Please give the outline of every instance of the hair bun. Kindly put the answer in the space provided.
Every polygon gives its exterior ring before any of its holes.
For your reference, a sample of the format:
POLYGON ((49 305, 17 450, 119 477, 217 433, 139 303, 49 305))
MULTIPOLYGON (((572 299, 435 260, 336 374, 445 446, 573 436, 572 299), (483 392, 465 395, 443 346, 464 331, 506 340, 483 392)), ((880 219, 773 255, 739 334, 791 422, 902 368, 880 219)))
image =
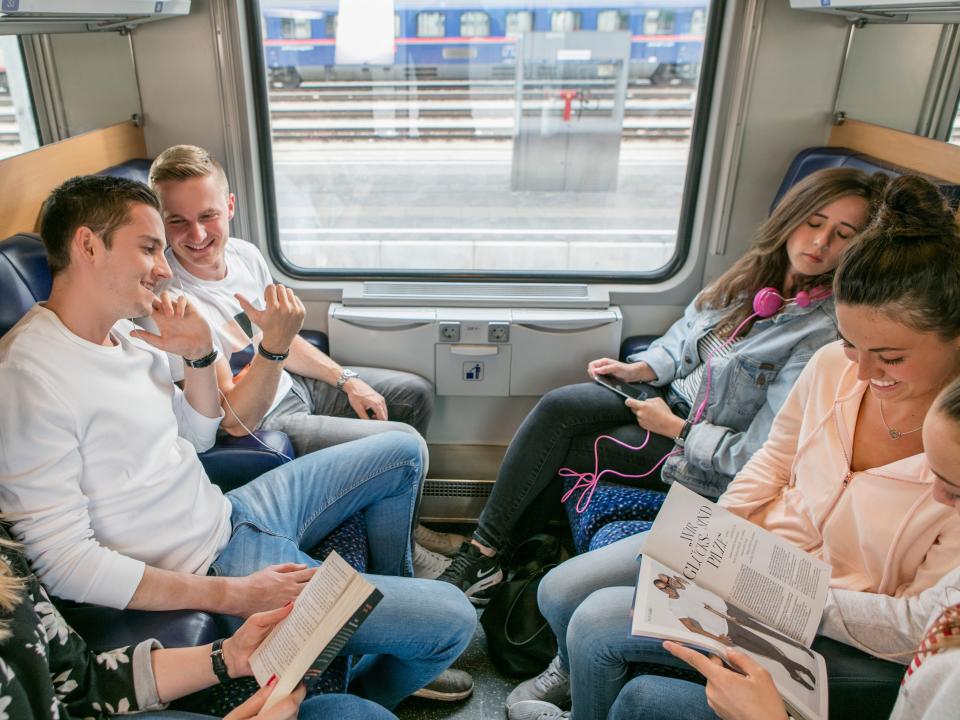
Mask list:
POLYGON ((946 200, 937 187, 924 178, 916 175, 903 175, 890 181, 877 208, 872 225, 878 229, 882 229, 882 235, 888 240, 912 241, 940 236, 944 239, 956 240, 957 229, 953 214, 946 200))

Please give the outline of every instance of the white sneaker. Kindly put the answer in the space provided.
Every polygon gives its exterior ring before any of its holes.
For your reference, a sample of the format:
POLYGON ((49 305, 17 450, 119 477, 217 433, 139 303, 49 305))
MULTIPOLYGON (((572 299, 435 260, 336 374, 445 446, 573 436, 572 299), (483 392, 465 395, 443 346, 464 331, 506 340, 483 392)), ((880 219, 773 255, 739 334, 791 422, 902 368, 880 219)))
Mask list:
POLYGON ((435 579, 442 575, 449 565, 451 564, 452 560, 438 553, 430 551, 418 543, 414 543, 413 561, 414 567, 414 577, 424 579, 435 579))
POLYGON ((415 527, 414 540, 428 550, 450 557, 456 554, 462 543, 468 539, 461 535, 453 533, 438 532, 419 524, 415 527))
POLYGON ((553 704, 546 702, 534 700, 524 700, 515 704, 508 709, 508 716, 509 720, 565 720, 570 718, 570 712, 561 710, 553 704))

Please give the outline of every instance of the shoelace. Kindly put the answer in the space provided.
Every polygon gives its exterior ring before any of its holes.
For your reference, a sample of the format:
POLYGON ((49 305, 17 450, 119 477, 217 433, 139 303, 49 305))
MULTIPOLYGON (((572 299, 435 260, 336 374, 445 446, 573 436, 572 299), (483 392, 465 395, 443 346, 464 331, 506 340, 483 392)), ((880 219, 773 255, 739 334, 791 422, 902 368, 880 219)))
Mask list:
POLYGON ((568 676, 559 669, 558 664, 558 658, 554 658, 546 670, 541 673, 535 680, 534 685, 539 691, 544 692, 549 690, 548 680, 554 684, 559 684, 566 681, 568 676))
MULTIPOLYGON (((458 576, 463 574, 472 559, 468 553, 458 553, 453 559, 450 565, 443 574, 443 576, 458 576)), ((475 551, 479 555, 483 556, 479 551, 475 551)))

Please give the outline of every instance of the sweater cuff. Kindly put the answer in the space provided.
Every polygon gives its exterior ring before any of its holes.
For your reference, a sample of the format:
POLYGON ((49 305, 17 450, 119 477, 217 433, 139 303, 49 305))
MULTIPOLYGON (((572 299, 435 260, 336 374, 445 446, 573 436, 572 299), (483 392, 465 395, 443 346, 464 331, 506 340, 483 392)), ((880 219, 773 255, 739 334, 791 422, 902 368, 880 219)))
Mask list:
POLYGON ((700 422, 691 426, 684 445, 684 456, 689 464, 703 471, 713 471, 713 460, 717 448, 729 429, 706 422, 700 422))
POLYGON ((650 384, 656 386, 662 386, 668 384, 674 377, 676 373, 676 364, 672 356, 665 350, 662 347, 656 346, 641 352, 628 356, 627 361, 632 363, 635 362, 646 362, 656 376, 655 380, 651 381, 650 384))
POLYGON ((137 706, 140 711, 161 710, 166 708, 167 704, 160 701, 152 665, 151 654, 154 649, 163 649, 162 643, 154 639, 149 639, 138 644, 134 649, 132 663, 133 677, 137 706))

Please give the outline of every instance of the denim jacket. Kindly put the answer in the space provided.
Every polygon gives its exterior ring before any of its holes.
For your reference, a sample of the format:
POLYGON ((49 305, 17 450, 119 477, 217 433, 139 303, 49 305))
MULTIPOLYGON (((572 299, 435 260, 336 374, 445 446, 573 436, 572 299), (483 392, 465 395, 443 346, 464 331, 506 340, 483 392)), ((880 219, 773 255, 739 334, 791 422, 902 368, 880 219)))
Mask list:
MULTIPOLYGON (((677 481, 708 497, 717 497, 766 439, 774 418, 806 363, 819 348, 838 338, 834 301, 828 298, 804 308, 792 304, 773 317, 755 322, 749 333, 733 346, 728 356, 710 358, 711 373, 710 394, 701 421, 691 427, 682 453, 668 458, 663 467, 662 476, 666 483, 677 481)), ((651 386, 668 386, 675 378, 686 376, 700 364, 698 342, 723 319, 728 309, 696 309, 694 300, 686 308, 683 316, 660 338, 652 343, 648 349, 627 357, 628 362, 645 361, 657 375, 651 386)), ((703 401, 707 383, 702 382, 692 406, 690 420, 703 401)), ((678 399, 668 390, 667 402, 678 399)))

